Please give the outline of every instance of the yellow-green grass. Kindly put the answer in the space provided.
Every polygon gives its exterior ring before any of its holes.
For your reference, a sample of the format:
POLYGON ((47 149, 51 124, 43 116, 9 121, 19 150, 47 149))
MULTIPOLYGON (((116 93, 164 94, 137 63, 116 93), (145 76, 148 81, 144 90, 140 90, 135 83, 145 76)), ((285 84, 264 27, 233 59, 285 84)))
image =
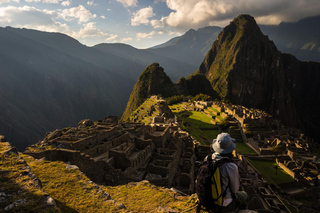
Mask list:
POLYGON ((252 164, 262 175, 267 181, 269 185, 274 184, 272 185, 278 186, 278 184, 293 182, 294 180, 294 178, 293 178, 282 169, 279 167, 277 165, 275 161, 271 161, 253 160, 249 158, 248 159, 252 164), (277 168, 277 175, 276 172, 276 166, 277 168))
MULTIPOLYGON (((149 99, 145 101, 142 105, 135 110, 130 117, 129 120, 134 121, 132 120, 136 120, 136 122, 140 122, 145 123, 147 124, 151 122, 151 120, 153 117, 153 115, 149 116, 149 112, 151 111, 151 107, 157 105, 157 101, 154 99, 149 98, 149 99), (141 118, 139 120, 138 117, 140 117, 141 118), (142 115, 143 117, 142 119, 141 117, 142 115)), ((159 112, 155 106, 155 110, 153 113, 159 114, 159 112)))
POLYGON ((8 212, 59 212, 59 210, 48 207, 45 204, 46 197, 46 193, 35 184, 36 182, 28 175, 28 171, 25 164, 23 159, 19 155, 13 154, 9 155, 5 155, 1 152, 8 150, 3 145, 0 141, 0 171, 1 171, 0 178, 0 189, 4 190, 5 194, 10 195, 5 201, 0 203, 0 211, 9 205, 13 203, 18 200, 26 200, 26 203, 15 207, 8 212))
POLYGON ((33 172, 41 181, 44 189, 57 203, 58 208, 63 212, 126 212, 118 208, 118 206, 111 202, 108 202, 103 196, 103 192, 96 188, 94 184, 84 175, 79 170, 71 169, 67 169, 65 163, 57 161, 53 162, 44 160, 38 161, 26 155, 24 157, 26 161, 27 161, 33 172))
MULTIPOLYGON (((147 182, 143 181, 144 182, 130 183, 126 185, 118 186, 107 186, 103 187, 104 190, 109 192, 112 198, 124 204, 126 208, 133 212, 157 212, 157 209, 164 208, 168 208, 173 209, 179 212, 183 210, 188 209, 196 205, 196 199, 193 199, 187 196, 178 196, 172 191, 168 189, 161 187, 155 186, 147 182)), ((187 211, 188 212, 194 212, 194 208, 193 210, 187 211)))
POLYGON ((176 114, 180 123, 180 127, 184 130, 188 131, 193 137, 201 143, 201 144, 206 145, 210 144, 211 140, 216 137, 219 132, 216 125, 211 124, 211 118, 200 112, 194 111, 185 111, 176 114))
POLYGON ((216 109, 212 107, 208 107, 208 110, 210 110, 216 113, 220 112, 216 109))
POLYGON ((184 111, 183 104, 181 103, 177 104, 171 105, 169 107, 173 113, 177 113, 183 111, 184 111))
POLYGON ((171 208, 180 211, 187 209, 195 205, 196 200, 186 196, 175 196, 174 192, 168 189, 155 186, 147 182, 131 183, 119 186, 108 186, 98 185, 103 191, 97 189, 95 184, 78 170, 70 169, 66 169, 66 164, 62 162, 52 162, 43 160, 39 161, 25 155, 25 157, 33 171, 42 182, 43 184, 43 188, 56 200, 58 208, 63 212, 125 212, 127 210, 119 209, 117 204, 123 203, 129 212, 155 212, 157 208, 162 207, 171 208), (108 201, 102 196, 103 192, 107 192, 115 202, 108 201))
POLYGON ((249 147, 246 143, 242 142, 237 142, 236 145, 236 151, 243 155, 250 154, 257 154, 253 149, 249 147))

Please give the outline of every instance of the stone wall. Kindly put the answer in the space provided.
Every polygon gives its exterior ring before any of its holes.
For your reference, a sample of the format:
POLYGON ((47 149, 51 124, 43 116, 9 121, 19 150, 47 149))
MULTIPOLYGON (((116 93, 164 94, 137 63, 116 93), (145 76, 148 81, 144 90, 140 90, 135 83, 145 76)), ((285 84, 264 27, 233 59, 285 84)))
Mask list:
POLYGON ((291 177, 296 178, 296 176, 295 172, 294 172, 281 162, 277 160, 276 163, 277 161, 278 166, 291 176, 291 177))

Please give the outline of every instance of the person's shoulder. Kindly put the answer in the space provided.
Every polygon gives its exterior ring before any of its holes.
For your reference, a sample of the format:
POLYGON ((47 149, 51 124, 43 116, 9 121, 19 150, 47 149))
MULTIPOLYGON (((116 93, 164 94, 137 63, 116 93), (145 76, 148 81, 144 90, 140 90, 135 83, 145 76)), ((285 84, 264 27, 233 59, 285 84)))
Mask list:
POLYGON ((230 161, 231 162, 227 162, 223 164, 223 166, 229 169, 238 169, 238 166, 234 163, 230 161))

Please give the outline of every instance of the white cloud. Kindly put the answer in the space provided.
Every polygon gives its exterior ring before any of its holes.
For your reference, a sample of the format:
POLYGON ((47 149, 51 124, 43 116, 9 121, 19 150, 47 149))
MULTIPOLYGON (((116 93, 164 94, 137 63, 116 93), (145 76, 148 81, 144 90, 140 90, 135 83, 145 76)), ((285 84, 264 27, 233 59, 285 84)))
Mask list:
POLYGON ((90 14, 92 13, 83 6, 81 5, 77 6, 79 7, 68 8, 70 9, 65 9, 61 11, 61 17, 68 21, 72 20, 75 18, 79 20, 79 22, 87 22, 92 19, 95 18, 96 18, 96 14, 90 14))
POLYGON ((90 23, 86 23, 83 28, 81 28, 79 32, 73 32, 72 35, 75 38, 79 38, 96 37, 100 37, 107 36, 107 34, 102 32, 100 29, 96 28, 95 23, 93 22, 88 22, 90 23))
POLYGON ((110 34, 108 38, 106 38, 106 41, 110 41, 115 40, 117 39, 118 35, 110 34))
POLYGON ((149 33, 136 33, 137 40, 144 39, 152 39, 153 37, 154 34, 155 36, 156 31, 153 31, 149 33))
POLYGON ((69 33, 69 27, 65 24, 55 21, 58 15, 56 12, 47 10, 40 10, 33 7, 26 6, 22 7, 7 6, 0 8, 0 25, 5 26, 9 25, 15 27, 34 29, 39 30, 51 32, 60 32, 69 33))
POLYGON ((163 17, 162 18, 161 20, 151 20, 150 23, 155 29, 159 28, 163 28, 165 25, 165 19, 167 18, 163 17))
POLYGON ((0 0, 0 4, 5 3, 15 2, 19 3, 19 0, 0 0))
POLYGON ((116 0, 119 2, 125 7, 127 7, 136 6, 138 2, 137 0, 116 0))
POLYGON ((179 36, 182 34, 180 32, 176 32, 164 30, 160 30, 158 33, 158 34, 163 35, 163 34, 170 35, 170 36, 173 35, 179 36))
POLYGON ((126 38, 122 38, 120 41, 123 43, 124 43, 134 40, 130 37, 126 38))
POLYGON ((30 3, 31 2, 39 2, 51 4, 59 4, 61 1, 61 5, 64 6, 70 6, 71 2, 71 0, 23 0, 30 3))
POLYGON ((170 26, 179 29, 184 29, 197 28, 211 25, 215 25, 223 27, 229 23, 234 18, 241 14, 249 14, 255 17, 258 23, 263 24, 279 24, 280 21, 297 21, 302 18, 319 14, 320 8, 319 0, 267 0, 269 1, 261 0, 187 0, 189 1, 181 0, 166 0, 167 7, 173 11, 167 16, 159 20, 152 20, 151 25, 155 28, 160 28, 166 26, 170 26))
POLYGON ((55 4, 59 4, 59 1, 63 1, 61 0, 24 0, 27 2, 39 2, 48 3, 55 4))
MULTIPOLYGON (((59 0, 44 0, 41 2, 46 3, 59 4, 59 0)), ((61 1, 62 0, 60 0, 60 1, 61 1)))
POLYGON ((131 25, 133 26, 137 26, 141 24, 145 24, 146 26, 150 21, 148 20, 156 14, 153 13, 153 9, 150 5, 149 7, 143 8, 134 13, 133 12, 133 17, 131 19, 131 25))
POLYGON ((93 2, 95 1, 93 0, 89 1, 87 1, 87 5, 91 6, 94 5, 95 6, 99 4, 93 2))
POLYGON ((71 0, 67 0, 65 1, 64 1, 60 4, 63 6, 70 6, 71 2, 71 0))
POLYGON ((27 2, 41 2, 43 0, 24 0, 27 2))
POLYGON ((102 15, 103 16, 99 16, 103 19, 107 18, 106 17, 102 15))

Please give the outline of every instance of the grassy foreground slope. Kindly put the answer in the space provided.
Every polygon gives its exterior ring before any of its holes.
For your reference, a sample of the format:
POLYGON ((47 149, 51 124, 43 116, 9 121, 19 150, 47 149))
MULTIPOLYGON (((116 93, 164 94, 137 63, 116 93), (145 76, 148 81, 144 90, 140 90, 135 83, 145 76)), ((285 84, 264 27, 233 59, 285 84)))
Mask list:
POLYGON ((146 181, 117 186, 106 186, 95 184, 80 171, 76 168, 62 162, 54 162, 43 160, 36 160, 28 156, 24 156, 34 173, 41 181, 45 190, 56 200, 58 208, 63 212, 96 212, 94 213, 104 212, 167 212, 171 209, 178 211, 190 208, 195 205, 196 200, 186 196, 176 196, 172 190, 155 186, 146 181))

